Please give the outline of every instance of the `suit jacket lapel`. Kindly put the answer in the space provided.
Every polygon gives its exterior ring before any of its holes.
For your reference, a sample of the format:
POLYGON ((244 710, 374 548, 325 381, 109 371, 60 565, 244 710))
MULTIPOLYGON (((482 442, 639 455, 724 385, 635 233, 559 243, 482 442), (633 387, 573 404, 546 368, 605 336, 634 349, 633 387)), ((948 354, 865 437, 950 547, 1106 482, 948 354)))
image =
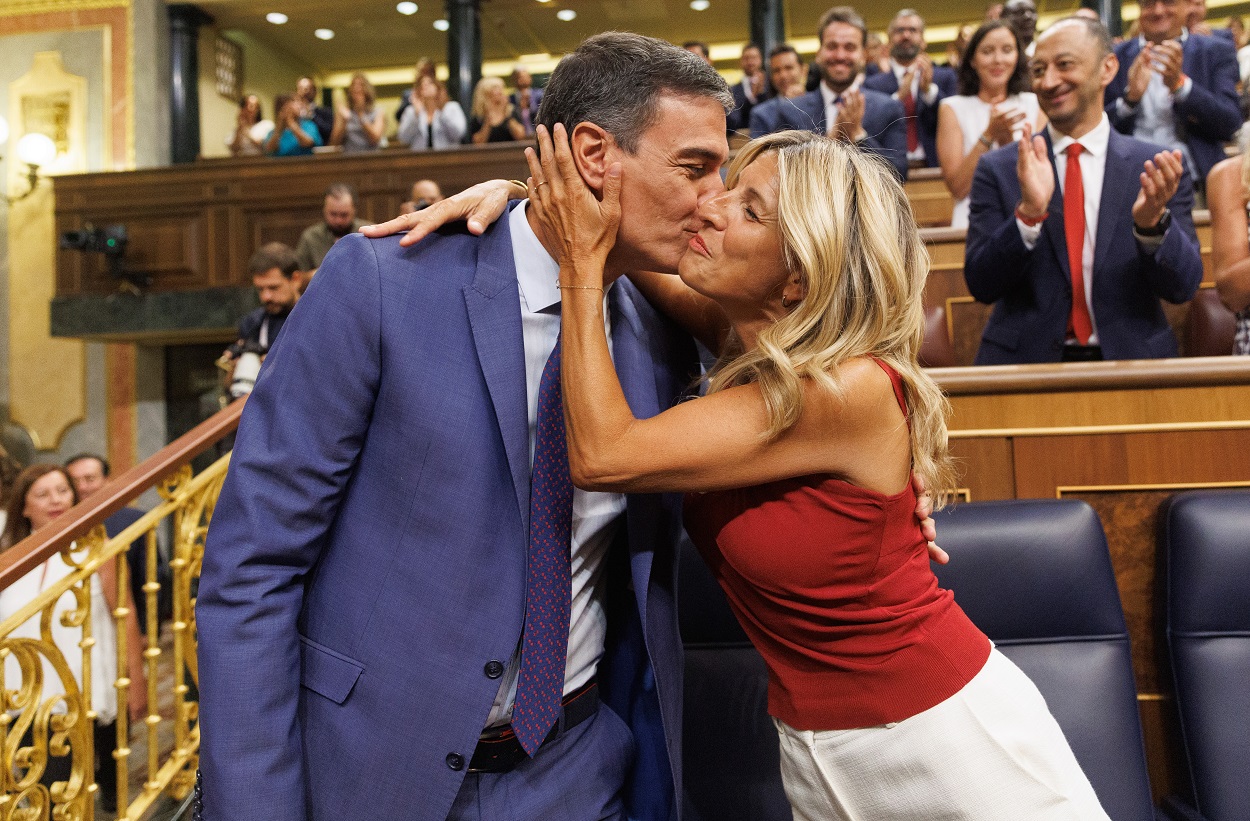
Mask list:
POLYGON ((526 370, 518 288, 506 215, 483 236, 479 249, 476 275, 472 284, 463 289, 471 332, 484 379, 491 398, 507 458, 522 520, 528 530, 530 482, 528 410, 525 377, 526 370))
MULTIPOLYGON (((1135 180, 1142 169, 1132 170, 1128 153, 1129 143, 1113 130, 1109 136, 1095 244, 1094 271, 1098 270, 1099 262, 1106 257, 1117 237, 1130 236, 1132 228, 1123 221, 1130 219, 1132 204, 1141 185, 1124 184, 1130 180, 1135 180)), ((1093 284, 1097 288, 1097 277, 1093 284)))
MULTIPOLYGON (((1048 237, 1052 250, 1067 281, 1071 281, 1071 273, 1067 250, 1064 226, 1064 201, 1056 164, 1053 158, 1053 147, 1048 129, 1044 129, 1042 134, 1045 140, 1047 151, 1055 181, 1054 190, 1049 206, 1047 223, 1042 232, 1048 237)), ((1028 145, 1021 147, 1027 149, 1028 145)))

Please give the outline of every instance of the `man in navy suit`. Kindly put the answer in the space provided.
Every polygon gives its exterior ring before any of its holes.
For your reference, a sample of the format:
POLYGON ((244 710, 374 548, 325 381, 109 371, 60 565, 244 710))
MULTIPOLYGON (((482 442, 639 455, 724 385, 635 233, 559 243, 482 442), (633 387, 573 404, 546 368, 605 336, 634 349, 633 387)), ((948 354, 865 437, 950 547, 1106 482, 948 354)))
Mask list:
POLYGON ((889 25, 890 61, 891 70, 877 73, 864 80, 864 87, 891 95, 902 104, 907 117, 906 129, 908 158, 911 163, 934 167, 938 165, 936 142, 938 108, 941 99, 958 93, 956 72, 947 66, 935 66, 925 52, 924 21, 914 9, 899 10, 889 25))
MULTIPOLYGON (((413 247, 352 235, 332 249, 264 364, 244 414, 207 543, 198 600, 202 813, 206 821, 324 821, 344 819, 563 821, 676 818, 681 779, 681 652, 673 595, 679 508, 675 497, 573 492, 565 648, 552 719, 522 730, 518 675, 530 596, 527 568, 531 526, 550 518, 541 506, 530 516, 539 380, 558 339, 560 301, 553 246, 522 203, 479 236, 446 228, 413 247)), ((605 275, 612 353, 625 395, 638 416, 653 416, 680 398, 695 362, 692 342, 656 313, 620 273, 638 269, 672 271, 702 222, 697 204, 724 189, 718 171, 726 158, 725 113, 732 99, 723 80, 699 58, 653 38, 612 32, 592 38, 562 60, 550 79, 539 115, 543 124, 567 123, 576 161, 589 186, 599 189, 611 164, 621 162, 623 219, 605 275)))
POLYGON ((971 192, 971 214, 966 243, 965 279, 975 299, 994 306, 976 358, 977 364, 1009 364, 1100 359, 1156 358, 1177 355, 1177 344, 1158 300, 1180 303, 1191 298, 1202 278, 1202 265, 1191 216, 1192 186, 1179 155, 1112 131, 1103 110, 1103 91, 1116 75, 1117 64, 1106 29, 1097 21, 1074 17, 1059 21, 1041 36, 1029 65, 1033 89, 1050 121, 1044 136, 1030 137, 984 155, 978 163, 971 192))
POLYGON ((791 99, 777 99, 776 107, 762 113, 757 109, 751 117, 751 137, 757 137, 774 131, 791 129, 808 130, 850 142, 882 157, 894 167, 900 180, 906 181, 908 169, 906 123, 903 106, 889 95, 860 86, 860 74, 864 67, 864 50, 866 27, 861 16, 852 7, 842 6, 829 9, 822 17, 817 28, 821 46, 814 60, 822 75, 821 85, 816 90, 791 99))
POLYGON ((510 93, 509 98, 515 109, 515 113, 525 128, 527 136, 532 136, 537 122, 537 113, 543 97, 543 89, 533 87, 532 75, 527 67, 521 64, 516 64, 510 76, 510 80, 515 90, 510 93))
POLYGON ((801 96, 807 93, 804 84, 804 66, 796 49, 790 44, 782 43, 773 47, 769 54, 769 79, 773 93, 769 99, 754 106, 748 119, 751 136, 770 133, 780 130, 778 108, 784 100, 801 96))
POLYGON ((727 129, 730 135, 749 126, 751 110, 754 106, 771 98, 771 89, 764 68, 762 51, 758 44, 748 43, 742 50, 740 64, 743 74, 742 80, 731 87, 734 103, 734 108, 727 117, 727 129))
POLYGON ((1116 130, 1181 152, 1197 187, 1200 191, 1211 168, 1225 156, 1223 144, 1233 138, 1242 121, 1237 97, 1238 67, 1234 46, 1226 40, 1187 32, 1184 26, 1184 0, 1143 0, 1139 20, 1141 36, 1116 46, 1119 69, 1107 92, 1107 112, 1116 130))

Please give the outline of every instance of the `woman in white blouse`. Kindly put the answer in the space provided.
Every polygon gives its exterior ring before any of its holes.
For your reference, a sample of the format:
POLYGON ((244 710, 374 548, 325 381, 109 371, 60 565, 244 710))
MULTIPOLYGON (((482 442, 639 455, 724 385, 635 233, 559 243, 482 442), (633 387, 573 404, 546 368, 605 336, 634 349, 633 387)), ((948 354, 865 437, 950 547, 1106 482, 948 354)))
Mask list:
POLYGON ((1014 30, 1005 22, 996 20, 984 23, 971 37, 961 62, 958 75, 960 95, 942 99, 939 109, 937 143, 938 158, 945 183, 956 201, 951 227, 967 227, 969 206, 968 199, 977 162, 982 154, 1017 139, 1026 121, 1032 124, 1036 135, 1047 121, 1040 111, 1036 95, 1026 90, 1029 86, 1024 56, 1014 30))
POLYGON ((437 80, 426 75, 418 77, 413 89, 412 104, 405 109, 399 123, 398 140, 408 145, 415 151, 456 147, 461 144, 467 129, 467 121, 463 110, 457 101, 446 101, 441 85, 437 80))

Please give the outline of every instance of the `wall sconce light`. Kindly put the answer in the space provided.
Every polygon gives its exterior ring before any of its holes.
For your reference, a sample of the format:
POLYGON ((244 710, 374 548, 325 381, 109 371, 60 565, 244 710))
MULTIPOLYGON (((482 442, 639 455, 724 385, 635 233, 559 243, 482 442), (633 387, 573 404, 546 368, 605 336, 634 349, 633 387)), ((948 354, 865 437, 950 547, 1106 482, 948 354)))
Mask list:
MULTIPOLYGON (((25 135, 17 142, 17 157, 27 165, 27 191, 17 196, 5 196, 5 200, 10 204, 18 202, 33 194, 39 182, 39 167, 48 165, 56 158, 56 145, 47 135, 33 132, 25 135)), ((6 120, 0 115, 0 148, 8 143, 9 128, 6 120)))

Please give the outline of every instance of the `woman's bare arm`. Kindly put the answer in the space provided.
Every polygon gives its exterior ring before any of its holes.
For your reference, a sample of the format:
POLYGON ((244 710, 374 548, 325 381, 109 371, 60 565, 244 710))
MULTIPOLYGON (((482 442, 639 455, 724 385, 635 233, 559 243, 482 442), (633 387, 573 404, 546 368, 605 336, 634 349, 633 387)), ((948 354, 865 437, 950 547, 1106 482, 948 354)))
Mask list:
POLYGON ((1247 233, 1246 193, 1241 178, 1242 157, 1234 157, 1222 161, 1213 168, 1207 178, 1207 198, 1211 216, 1212 252, 1216 288, 1224 304, 1234 311, 1239 311, 1250 305, 1250 240, 1247 233))

